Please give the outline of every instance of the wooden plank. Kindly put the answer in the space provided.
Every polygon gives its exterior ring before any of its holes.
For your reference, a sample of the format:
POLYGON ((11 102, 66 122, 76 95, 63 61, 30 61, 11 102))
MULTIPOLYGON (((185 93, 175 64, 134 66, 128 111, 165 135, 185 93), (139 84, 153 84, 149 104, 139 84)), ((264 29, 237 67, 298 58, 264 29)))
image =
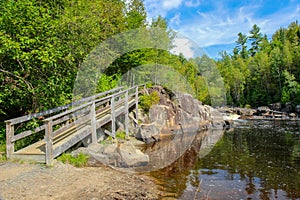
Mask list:
POLYGON ((116 88, 100 93, 97 94, 89 97, 87 97, 78 101, 72 104, 75 105, 77 103, 83 103, 93 101, 102 96, 106 95, 110 93, 114 93, 122 89, 123 89, 123 87, 120 87, 116 88))
POLYGON ((45 161, 45 153, 46 155, 45 150, 46 152, 45 147, 45 140, 41 140, 39 141, 38 141, 30 145, 15 152, 13 153, 16 154, 20 154, 25 155, 30 154, 34 154, 38 155, 36 154, 44 155, 44 163, 45 161))
POLYGON ((92 143, 97 143, 97 139, 96 126, 96 115, 95 106, 95 102, 93 102, 93 104, 91 106, 91 111, 90 109, 91 115, 90 113, 91 127, 92 139, 92 143))
POLYGON ((8 159, 12 157, 11 156, 14 152, 14 141, 13 143, 12 138, 14 135, 14 126, 12 122, 8 121, 7 123, 6 121, 6 154, 8 159))
POLYGON ((105 129, 104 132, 105 133, 110 136, 113 137, 114 137, 112 133, 105 129))
POLYGON ((110 98, 104 100, 103 101, 99 101, 99 103, 96 99, 95 102, 96 103, 95 106, 96 108, 106 103, 110 102, 110 98), (98 103, 97 104, 97 102, 98 102, 98 103))
POLYGON ((52 129, 52 120, 48 121, 45 122, 46 127, 45 132, 45 139, 46 147, 45 145, 46 155, 46 164, 48 165, 52 165, 53 159, 53 146, 52 129))
POLYGON ((114 95, 111 99, 111 116, 112 130, 112 134, 114 138, 116 137, 115 133, 116 135, 115 119, 115 108, 114 95))
POLYGON ((45 129, 45 127, 47 126, 43 125, 41 126, 40 126, 36 128, 32 131, 31 130, 25 131, 19 134, 15 135, 11 138, 11 141, 14 142, 21 139, 36 133, 41 131, 45 129))
POLYGON ((136 115, 136 119, 138 122, 138 104, 139 100, 138 96, 139 92, 139 88, 137 86, 136 88, 135 99, 135 103, 136 115))
POLYGON ((45 163, 45 155, 37 154, 26 154, 14 153, 11 158, 14 159, 23 160, 32 162, 32 161, 40 163, 45 163))
POLYGON ((128 117, 129 113, 129 107, 128 103, 129 105, 128 98, 128 91, 126 91, 125 100, 125 132, 127 137, 129 134, 129 115, 128 117))
POLYGON ((106 112, 110 111, 110 106, 105 106, 107 107, 103 107, 97 110, 96 113, 97 114, 104 112, 106 112))
POLYGON ((11 122, 13 124, 18 124, 23 122, 28 121, 34 118, 37 118, 42 116, 49 115, 62 110, 69 108, 72 104, 67 104, 69 105, 62 106, 45 111, 38 113, 31 114, 24 116, 8 120, 5 122, 11 122))
POLYGON ((81 131, 80 132, 76 132, 76 134, 72 134, 70 137, 66 138, 62 141, 61 141, 55 145, 55 147, 53 151, 53 158, 57 157, 58 156, 62 153, 64 152, 89 135, 90 135, 90 128, 89 126, 85 126, 85 128, 81 129, 81 131))
POLYGON ((138 125, 138 121, 132 116, 129 115, 130 118, 134 121, 136 125, 138 125))
POLYGON ((66 116, 65 116, 59 119, 53 121, 53 126, 57 125, 66 121, 70 119, 71 118, 73 117, 70 115, 66 116))
POLYGON ((82 105, 78 107, 74 108, 70 110, 68 110, 62 113, 55 115, 44 120, 45 121, 51 121, 58 118, 63 117, 63 116, 74 112, 81 109, 91 105, 92 103, 93 102, 89 102, 89 103, 82 105))
POLYGON ((86 112, 87 114, 90 110, 90 108, 86 107, 88 108, 84 108, 74 113, 70 113, 65 116, 63 116, 63 117, 56 120, 53 120, 53 126, 57 125, 58 124, 62 123, 68 120, 73 118, 77 118, 81 115, 86 115, 86 112))
POLYGON ((71 128, 75 126, 78 126, 88 121, 89 119, 90 121, 90 114, 85 116, 84 116, 77 120, 71 123, 64 126, 53 132, 52 137, 56 137, 57 136, 65 131, 66 131, 71 128))

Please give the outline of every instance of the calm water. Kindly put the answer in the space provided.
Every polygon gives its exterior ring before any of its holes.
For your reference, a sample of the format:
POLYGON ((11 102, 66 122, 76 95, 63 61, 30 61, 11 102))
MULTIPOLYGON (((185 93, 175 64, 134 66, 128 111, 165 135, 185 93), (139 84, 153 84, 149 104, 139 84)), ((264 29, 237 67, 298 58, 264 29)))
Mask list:
POLYGON ((300 199, 300 122, 294 121, 287 122, 273 121, 242 121, 232 129, 227 131, 216 131, 209 133, 204 132, 195 137, 193 143, 181 157, 171 165, 160 170, 151 173, 157 180, 169 197, 188 200, 193 199, 300 199))

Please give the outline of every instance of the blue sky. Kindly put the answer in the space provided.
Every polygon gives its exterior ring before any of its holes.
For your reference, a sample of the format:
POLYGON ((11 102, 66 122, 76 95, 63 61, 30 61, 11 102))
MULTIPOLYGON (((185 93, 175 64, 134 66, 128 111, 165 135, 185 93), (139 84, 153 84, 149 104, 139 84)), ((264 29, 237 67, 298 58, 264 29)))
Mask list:
MULTIPOLYGON (((185 36, 189 39, 193 41, 199 46, 203 48, 210 57, 217 58, 220 51, 225 50, 231 52, 234 46, 239 32, 247 34, 253 25, 256 24, 261 28, 261 32, 268 35, 270 37, 275 31, 281 27, 286 27, 292 22, 296 20, 300 21, 300 0, 258 0, 254 1, 248 0, 218 0, 144 0, 148 16, 149 21, 159 15, 167 19, 169 27, 185 36)), ((188 53, 182 52, 188 57, 190 57, 188 53)))

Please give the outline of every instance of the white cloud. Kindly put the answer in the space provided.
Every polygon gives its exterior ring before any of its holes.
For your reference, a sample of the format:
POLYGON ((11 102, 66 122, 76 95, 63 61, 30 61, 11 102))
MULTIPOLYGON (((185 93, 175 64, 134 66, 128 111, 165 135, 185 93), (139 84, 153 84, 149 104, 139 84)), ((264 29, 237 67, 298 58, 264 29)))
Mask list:
POLYGON ((153 18, 158 16, 159 15, 163 17, 166 17, 167 14, 170 10, 178 8, 181 4, 182 4, 183 0, 144 0, 144 4, 145 4, 148 16, 148 20, 150 20, 153 18))
POLYGON ((186 1, 185 4, 187 7, 198 7, 199 6, 201 1, 199 0, 189 0, 191 1, 186 1))
POLYGON ((165 9, 169 10, 175 8, 176 8, 181 5, 182 1, 183 0, 163 0, 163 3, 162 4, 165 9))
POLYGON ((174 43, 172 43, 176 46, 170 51, 173 53, 179 55, 181 52, 185 57, 190 58, 194 57, 195 52, 193 50, 193 44, 190 40, 186 38, 177 37, 174 39, 174 43))
POLYGON ((171 27, 173 25, 179 25, 181 21, 180 17, 180 13, 176 13, 178 14, 174 14, 176 15, 170 19, 170 23, 171 27))

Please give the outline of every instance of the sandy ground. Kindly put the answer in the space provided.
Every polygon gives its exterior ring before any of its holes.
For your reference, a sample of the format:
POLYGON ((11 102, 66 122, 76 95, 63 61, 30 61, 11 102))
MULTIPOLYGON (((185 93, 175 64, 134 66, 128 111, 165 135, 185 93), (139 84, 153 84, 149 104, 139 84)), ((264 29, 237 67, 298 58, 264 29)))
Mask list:
POLYGON ((36 164, 24 164, 8 162, 0 163, 0 200, 28 199, 32 200, 37 199, 41 200, 44 199, 61 199, 65 200, 72 199, 94 199, 92 200, 101 199, 146 199, 144 200, 160 199, 162 194, 157 188, 152 179, 144 175, 130 174, 115 170, 105 166, 95 167, 76 168, 70 165, 66 165, 61 163, 57 163, 52 167, 48 167, 36 164))

